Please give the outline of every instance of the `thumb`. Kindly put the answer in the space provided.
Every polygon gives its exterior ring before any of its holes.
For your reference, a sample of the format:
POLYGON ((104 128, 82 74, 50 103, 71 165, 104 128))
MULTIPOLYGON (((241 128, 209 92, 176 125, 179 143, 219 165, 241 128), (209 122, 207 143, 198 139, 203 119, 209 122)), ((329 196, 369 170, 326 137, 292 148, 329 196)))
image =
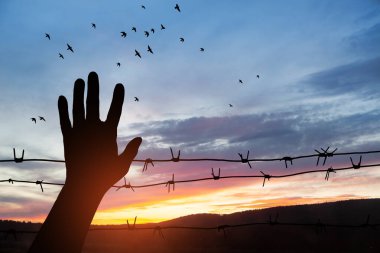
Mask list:
POLYGON ((119 161, 121 165, 123 168, 127 168, 127 172, 128 171, 133 159, 134 159, 138 152, 139 147, 142 141, 142 138, 140 137, 136 137, 128 143, 125 149, 119 157, 119 161))

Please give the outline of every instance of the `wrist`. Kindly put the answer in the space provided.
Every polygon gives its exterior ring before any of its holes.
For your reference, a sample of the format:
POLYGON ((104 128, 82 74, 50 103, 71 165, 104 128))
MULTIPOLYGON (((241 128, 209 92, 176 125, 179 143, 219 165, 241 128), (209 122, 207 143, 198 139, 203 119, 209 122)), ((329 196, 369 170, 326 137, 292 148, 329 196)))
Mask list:
POLYGON ((80 252, 86 237, 91 222, 101 200, 105 192, 104 189, 95 187, 97 186, 81 184, 78 182, 67 180, 66 181, 49 214, 39 232, 29 252, 80 252), (55 231, 60 233, 51 233, 51 231, 55 231), (62 241, 66 242, 62 245, 62 241))
POLYGON ((103 186, 98 185, 94 184, 89 184, 85 182, 83 183, 71 181, 66 181, 59 195, 60 196, 66 199, 66 198, 77 201, 84 202, 84 204, 88 204, 93 203, 97 205, 98 205, 107 191, 107 189, 103 186))

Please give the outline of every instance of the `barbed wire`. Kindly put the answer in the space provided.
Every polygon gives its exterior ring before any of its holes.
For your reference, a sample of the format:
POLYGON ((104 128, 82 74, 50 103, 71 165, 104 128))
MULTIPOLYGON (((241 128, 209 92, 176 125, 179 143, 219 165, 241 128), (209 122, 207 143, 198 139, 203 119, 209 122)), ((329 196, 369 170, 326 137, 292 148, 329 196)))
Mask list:
MULTIPOLYGON (((156 183, 137 185, 133 185, 124 178, 124 184, 111 186, 117 191, 123 188, 135 191, 136 188, 143 188, 163 185, 170 191, 175 189, 175 184, 187 183, 212 180, 216 181, 225 179, 244 178, 263 178, 262 186, 264 187, 266 182, 273 178, 285 178, 314 173, 325 173, 325 180, 329 180, 330 174, 345 170, 357 170, 363 168, 376 167, 380 167, 380 163, 372 164, 362 165, 362 155, 367 154, 380 153, 380 151, 372 151, 335 153, 337 149, 329 152, 329 147, 326 149, 321 148, 321 152, 316 149, 317 154, 290 157, 259 159, 249 159, 249 150, 245 158, 242 153, 237 153, 241 159, 237 160, 210 158, 196 158, 188 159, 180 158, 180 149, 178 155, 174 157, 172 148, 170 148, 172 159, 155 159, 148 158, 144 160, 135 159, 134 162, 144 162, 143 172, 147 170, 149 163, 154 167, 154 162, 181 162, 204 161, 234 162, 245 163, 252 169, 250 162, 263 161, 284 161, 287 169, 289 161, 292 166, 293 160, 305 158, 318 157, 316 166, 319 165, 320 158, 324 159, 323 164, 324 166, 328 157, 343 155, 355 155, 360 154, 360 158, 358 163, 354 163, 352 157, 350 157, 351 166, 336 168, 330 167, 326 169, 307 170, 291 173, 275 175, 271 174, 267 174, 260 170, 261 175, 238 175, 222 176, 220 167, 217 175, 211 167, 211 177, 207 177, 182 180, 175 180, 174 172, 170 180, 156 183)), ((90 228, 89 231, 110 230, 152 230, 162 238, 164 238, 163 230, 177 229, 196 230, 213 230, 222 231, 225 237, 227 230, 231 229, 262 225, 281 226, 315 227, 319 231, 325 231, 327 227, 340 228, 370 228, 375 230, 380 224, 370 224, 368 215, 366 223, 360 224, 335 224, 323 223, 319 220, 315 223, 278 222, 277 217, 273 222, 271 218, 266 222, 259 222, 230 225, 226 224, 224 225, 204 227, 194 226, 172 226, 136 227, 136 217, 132 227, 127 220, 128 227, 122 227, 90 228)), ((49 185, 64 186, 64 183, 45 182, 44 180, 38 180, 34 181, 26 180, 19 180, 10 178, 8 179, 0 180, 0 183, 20 183, 35 184, 39 186, 42 192, 44 192, 43 185, 49 185)), ((24 149, 21 157, 16 157, 16 152, 13 148, 14 159, 10 160, 0 160, 0 162, 13 162, 20 163, 29 161, 48 162, 57 162, 61 163, 65 162, 64 160, 44 159, 24 159, 24 149)), ((25 234, 38 233, 38 231, 20 230, 9 229, 7 230, 0 230, 0 233, 4 233, 6 238, 10 235, 17 239, 17 234, 25 234)))
MULTIPOLYGON (((117 191, 123 188, 130 189, 134 192, 138 188, 143 188, 164 185, 168 190, 169 193, 172 188, 173 192, 175 189, 175 184, 188 183, 194 182, 214 180, 216 181, 225 179, 248 178, 262 178, 263 182, 262 186, 264 187, 266 182, 273 178, 285 178, 297 176, 306 174, 319 173, 325 173, 325 180, 328 181, 330 177, 330 173, 337 173, 338 171, 351 170, 357 170, 363 168, 376 167, 380 167, 380 164, 374 164, 362 165, 362 156, 361 156, 358 164, 354 163, 351 157, 350 158, 352 165, 348 167, 344 167, 336 168, 330 167, 326 169, 308 170, 293 173, 283 174, 277 175, 267 174, 260 170, 261 175, 239 175, 221 176, 220 167, 218 175, 216 176, 212 167, 211 173, 211 177, 196 178, 192 179, 182 180, 175 180, 175 176, 173 173, 171 180, 156 183, 137 185, 132 185, 129 181, 128 185, 125 177, 124 178, 124 185, 113 185, 112 188, 116 188, 116 192, 117 191)), ((22 183, 35 184, 40 186, 42 192, 44 191, 43 184, 50 185, 62 186, 65 184, 63 183, 44 182, 44 180, 28 181, 30 180, 19 180, 10 178, 8 179, 0 180, 0 183, 5 183, 7 182, 12 184, 17 183, 22 183)))
MULTIPOLYGON (((127 226, 119 227, 121 225, 112 227, 109 226, 105 227, 90 227, 88 231, 124 231, 153 230, 154 234, 158 234, 161 238, 165 239, 163 232, 165 230, 215 230, 218 232, 223 232, 223 235, 226 236, 228 230, 234 229, 238 229, 247 227, 260 226, 272 226, 270 227, 279 226, 304 227, 314 227, 317 233, 322 232, 320 231, 326 232, 327 228, 331 228, 362 229, 369 228, 376 231, 379 226, 380 228, 380 223, 370 223, 370 215, 367 216, 365 222, 360 224, 344 224, 324 223, 319 219, 315 222, 304 223, 296 222, 282 222, 278 221, 278 213, 276 217, 273 221, 270 215, 268 221, 258 222, 244 223, 229 225, 231 224, 226 224, 215 226, 159 226, 161 225, 153 226, 137 226, 136 221, 137 217, 135 217, 134 222, 131 226, 127 219, 127 226)), ((38 230, 22 230, 8 229, 6 230, 0 230, 0 234, 1 233, 5 234, 5 239, 7 239, 9 235, 13 236, 16 241, 17 239, 17 234, 35 234, 39 232, 38 230)))
MULTIPOLYGON (((251 162, 263 162, 284 161, 285 167, 288 168, 288 161, 292 166, 294 160, 317 157, 316 167, 318 166, 321 158, 323 158, 323 166, 324 166, 328 157, 339 156, 356 155, 371 154, 380 153, 380 150, 367 151, 349 152, 336 153, 337 148, 330 152, 329 150, 330 146, 325 149, 322 147, 320 151, 315 148, 315 154, 292 156, 288 156, 273 158, 249 158, 250 151, 248 149, 247 154, 245 159, 242 153, 237 153, 240 159, 211 158, 180 158, 181 153, 180 149, 177 156, 174 156, 172 148, 170 148, 171 159, 154 159, 150 158, 142 159, 134 159, 133 162, 140 162, 144 163, 143 168, 143 172, 147 170, 149 164, 154 166, 154 163, 167 162, 188 162, 211 161, 220 162, 243 163, 247 163, 250 168, 252 168, 251 162)), ((55 159, 43 159, 39 158, 25 159, 24 156, 25 153, 23 149, 21 157, 17 157, 16 154, 15 148, 13 148, 13 159, 4 159, 0 160, 0 163, 13 162, 17 163, 28 162, 44 162, 61 163, 65 163, 65 160, 55 159)))

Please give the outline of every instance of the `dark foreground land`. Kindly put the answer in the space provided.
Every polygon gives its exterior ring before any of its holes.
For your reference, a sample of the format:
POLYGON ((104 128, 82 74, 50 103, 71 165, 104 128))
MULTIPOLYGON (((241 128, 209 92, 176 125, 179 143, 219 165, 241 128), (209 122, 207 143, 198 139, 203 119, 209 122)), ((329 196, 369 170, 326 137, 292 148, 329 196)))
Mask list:
MULTIPOLYGON (((178 252, 326 252, 380 252, 380 199, 370 199, 368 200, 354 200, 320 204, 280 207, 236 213, 228 215, 200 214, 188 216, 156 224, 136 225, 136 230, 128 229, 128 225, 108 226, 93 226, 92 229, 102 229, 89 232, 83 251, 87 253, 104 252, 157 252, 161 253, 178 252), (209 227, 211 229, 164 229, 172 226, 204 227, 209 227), (162 228, 154 230, 150 229, 158 226, 162 228), (247 226, 233 227, 238 224, 247 226)), ((37 231, 40 224, 0 221, 0 230, 9 232, 0 234, 0 252, 26 252, 35 234, 21 233, 13 233, 17 231, 37 231)))

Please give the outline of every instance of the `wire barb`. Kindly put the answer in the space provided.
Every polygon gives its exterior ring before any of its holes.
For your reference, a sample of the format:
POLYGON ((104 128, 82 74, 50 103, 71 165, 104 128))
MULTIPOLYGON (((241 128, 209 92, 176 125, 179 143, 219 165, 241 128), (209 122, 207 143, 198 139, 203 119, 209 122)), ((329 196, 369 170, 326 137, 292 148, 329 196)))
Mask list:
POLYGON ((161 226, 157 226, 155 227, 154 227, 153 231, 153 235, 155 235, 157 233, 159 236, 160 237, 163 239, 165 239, 164 234, 163 234, 161 226))
POLYGON ((220 169, 219 167, 218 174, 219 175, 215 175, 214 172, 213 168, 212 167, 212 171, 211 175, 212 175, 214 180, 219 180, 220 178, 220 169))
POLYGON ((353 169, 360 169, 361 168, 362 156, 360 156, 359 163, 358 164, 354 164, 354 163, 351 157, 350 158, 350 159, 353 169))
POLYGON ((269 181, 272 176, 268 174, 266 174, 262 171, 260 171, 263 176, 264 180, 263 178, 263 184, 262 186, 263 188, 267 179, 269 181))
POLYGON ((180 160, 180 151, 179 149, 177 157, 174 157, 173 151, 171 147, 170 148, 172 158, 171 161, 174 162, 179 162, 180 160))
POLYGON ((173 192, 175 189, 175 185, 174 176, 174 172, 172 175, 172 180, 167 181, 166 185, 164 186, 168 187, 168 193, 170 193, 170 189, 171 187, 169 186, 173 185, 172 190, 173 188, 173 192))
POLYGON ((10 178, 8 180, 9 183, 13 184, 14 182, 14 180, 10 178))
POLYGON ((316 224, 315 223, 316 228, 316 232, 317 234, 322 231, 322 232, 326 232, 326 225, 324 223, 323 224, 319 218, 316 224))
POLYGON ((136 228, 136 224, 137 216, 135 216, 133 225, 130 225, 128 220, 127 219, 128 230, 134 230, 136 228))
POLYGON ((44 192, 42 184, 43 184, 43 180, 38 180, 34 183, 37 185, 40 185, 41 191, 44 192))
POLYGON ((278 219, 279 214, 277 213, 276 212, 276 217, 272 222, 272 218, 270 214, 269 217, 269 223, 268 221, 269 225, 275 225, 279 224, 278 219))
POLYGON ((368 227, 374 230, 377 230, 377 226, 369 223, 370 219, 370 215, 368 213, 367 217, 366 222, 363 224, 359 226, 363 228, 368 228, 368 227))
POLYGON ((148 167, 149 163, 150 164, 154 167, 154 164, 152 159, 151 158, 147 158, 144 163, 143 169, 142 172, 143 172, 147 171, 148 167))
POLYGON ((330 173, 336 173, 336 171, 332 168, 334 167, 331 167, 326 170, 325 180, 328 181, 329 179, 330 173))
POLYGON ((247 163, 251 169, 252 167, 249 160, 249 152, 250 152, 248 149, 246 158, 243 158, 243 157, 242 153, 238 153, 238 155, 239 155, 241 159, 241 163, 247 163))
POLYGON ((126 188, 126 189, 130 188, 134 193, 134 189, 133 187, 130 183, 130 181, 127 185, 126 180, 126 179, 124 176, 124 185, 119 186, 115 186, 117 187, 116 191, 120 190, 122 188, 126 188))
POLYGON ((18 158, 17 156, 16 158, 16 153, 15 148, 13 148, 13 152, 14 162, 17 163, 22 163, 24 160, 24 148, 22 151, 22 156, 18 158))
POLYGON ((283 157, 280 161, 283 160, 284 160, 285 164, 285 167, 288 168, 288 166, 287 162, 289 161, 291 165, 293 165, 292 160, 293 162, 293 158, 288 156, 283 157))
POLYGON ((328 152, 328 151, 330 147, 326 147, 328 148, 326 149, 321 148, 322 152, 319 151, 315 149, 315 150, 317 153, 318 157, 316 166, 320 165, 319 164, 319 160, 321 157, 324 158, 323 165, 324 166, 327 159, 327 157, 333 157, 335 152, 337 151, 337 148, 335 148, 332 152, 328 152))
POLYGON ((225 238, 227 234, 226 233, 226 229, 230 227, 230 225, 219 225, 217 228, 217 230, 218 232, 223 231, 223 234, 225 238))

